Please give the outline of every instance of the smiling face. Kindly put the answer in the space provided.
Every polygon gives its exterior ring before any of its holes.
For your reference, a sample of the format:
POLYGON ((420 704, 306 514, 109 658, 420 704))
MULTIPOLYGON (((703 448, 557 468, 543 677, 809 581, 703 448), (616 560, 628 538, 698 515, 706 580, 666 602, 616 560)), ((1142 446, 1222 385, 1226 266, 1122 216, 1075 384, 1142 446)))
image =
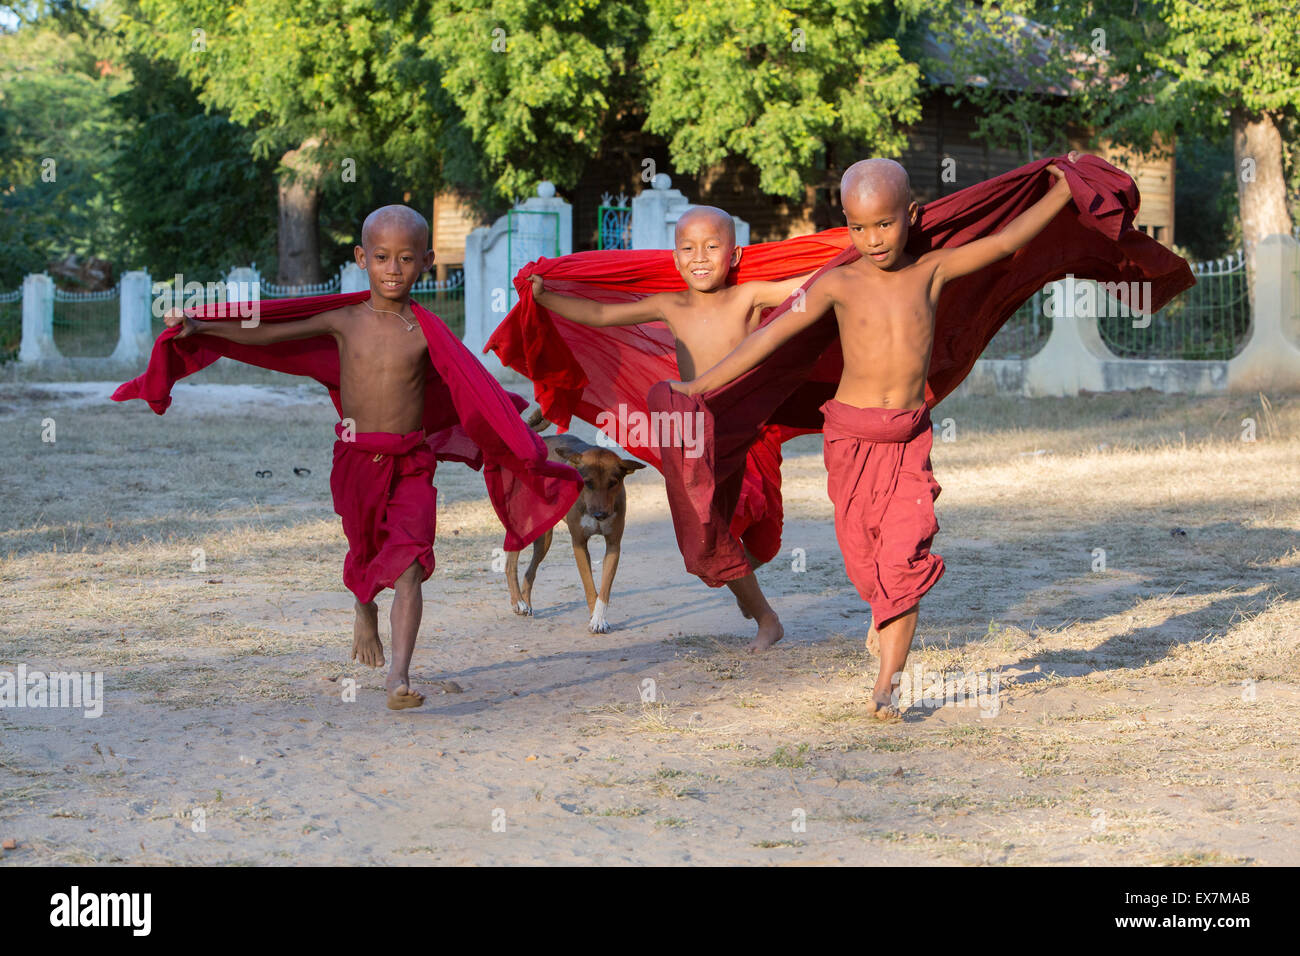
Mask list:
POLYGON ((841 186, 841 201, 852 242, 864 259, 883 269, 893 268, 903 259, 911 225, 915 223, 918 207, 912 200, 906 174, 900 165, 888 160, 867 160, 855 164, 845 173, 841 186))
POLYGON ((725 285, 728 273, 740 260, 740 250, 736 247, 734 220, 720 209, 702 206, 690 209, 678 220, 675 231, 675 260, 679 273, 690 288, 702 292, 714 291, 725 285))
POLYGON ((368 273, 372 295, 391 301, 404 301, 421 274, 432 266, 434 255, 428 248, 428 229, 424 219, 408 207, 389 206, 372 213, 363 226, 362 245, 355 248, 356 263, 368 273))

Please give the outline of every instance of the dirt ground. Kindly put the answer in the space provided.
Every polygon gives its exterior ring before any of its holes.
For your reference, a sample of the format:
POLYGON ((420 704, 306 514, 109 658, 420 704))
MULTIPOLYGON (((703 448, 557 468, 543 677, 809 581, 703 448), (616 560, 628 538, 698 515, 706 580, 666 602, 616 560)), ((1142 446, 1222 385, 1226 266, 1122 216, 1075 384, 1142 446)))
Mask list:
POLYGON ((866 714, 876 662, 862 647, 869 615, 839 563, 817 436, 787 445, 785 550, 759 577, 786 624, 788 638, 763 657, 743 651, 752 631, 725 591, 709 590, 685 572, 675 548, 662 482, 652 469, 629 478, 629 519, 607 635, 592 635, 563 527, 540 576, 533 619, 515 617, 493 559, 502 537, 478 474, 451 463, 439 469, 439 541, 413 673, 431 695, 423 709, 395 714, 383 708, 382 674, 348 663, 352 601, 339 581, 345 543, 328 495, 333 410, 316 386, 182 385, 167 416, 106 401, 108 385, 0 384, 3 496, 0 513, 0 669, 102 671, 105 709, 97 720, 72 709, 0 709, 0 840, 15 840, 0 865, 93 863, 816 864, 1300 864, 1297 645, 1300 629, 1300 403, 1295 396, 1192 399, 1143 393, 1060 400, 950 399, 936 411, 935 459, 945 577, 923 602, 912 670, 998 681, 995 701, 905 699, 905 721, 885 726, 866 714))

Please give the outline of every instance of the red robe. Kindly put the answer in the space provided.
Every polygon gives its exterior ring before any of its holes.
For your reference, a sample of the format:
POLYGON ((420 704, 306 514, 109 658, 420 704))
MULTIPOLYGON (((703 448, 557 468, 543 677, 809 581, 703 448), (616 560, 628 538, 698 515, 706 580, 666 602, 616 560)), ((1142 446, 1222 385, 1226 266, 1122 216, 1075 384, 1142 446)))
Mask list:
MULTIPOLYGON (((506 531, 504 550, 520 550, 552 527, 564 516, 581 491, 581 478, 571 466, 547 460, 547 447, 519 416, 529 402, 505 389, 433 313, 412 301, 412 310, 427 340, 432 369, 426 387, 423 426, 427 444, 437 459, 459 461, 482 470, 489 497, 506 531)), ((324 385, 341 416, 338 343, 329 335, 265 345, 243 345, 212 336, 199 335, 178 339, 179 327, 160 333, 144 373, 119 387, 111 397, 117 401, 143 398, 158 415, 170 406, 174 382, 210 365, 222 356, 272 370, 310 377, 324 385)), ((265 300, 259 303, 260 322, 294 321, 365 300, 371 293, 365 292, 297 299, 265 300)), ((199 317, 220 319, 217 306, 209 306, 199 317)))
MULTIPOLYGON (((714 392, 689 398, 655 383, 678 378, 672 336, 662 324, 597 329, 581 326, 537 307, 527 276, 544 275, 549 289, 602 301, 625 301, 684 287, 669 251, 592 251, 530 264, 514 279, 520 301, 488 341, 503 363, 530 378, 545 416, 565 428, 573 414, 594 424, 597 413, 625 404, 630 409, 704 415, 705 455, 688 459, 680 448, 665 448, 661 457, 636 446, 628 449, 657 465, 664 474, 678 538, 689 568, 713 586, 747 573, 749 566, 729 529, 734 476, 745 473, 750 450, 766 425, 783 427, 785 436, 822 429, 821 405, 835 394, 842 368, 837 326, 831 314, 794 338, 760 366, 714 392)), ((1029 246, 991 266, 946 284, 938 305, 926 400, 933 406, 959 384, 1002 324, 1038 289, 1067 275, 1109 282, 1150 281, 1154 310, 1195 282, 1186 261, 1131 227, 1140 196, 1130 176, 1091 155, 1072 163, 1064 157, 1041 160, 924 205, 906 248, 914 255, 995 234, 1044 196, 1054 181, 1044 170, 1053 161, 1064 170, 1074 198, 1029 246)), ((843 227, 810 236, 747 247, 729 281, 777 280, 850 262, 859 257, 843 227)), ((764 324, 789 308, 794 298, 765 315, 764 324)))
POLYGON ((941 489, 933 475, 930 459, 933 438, 928 405, 911 410, 854 407, 832 399, 822 407, 825 418, 823 452, 828 475, 828 495, 834 507, 834 526, 847 573, 863 600, 871 605, 873 624, 878 628, 915 605, 944 574, 943 559, 929 550, 938 528, 933 505, 941 489))
POLYGON ((346 434, 341 423, 335 426, 340 439, 335 442, 330 482, 333 500, 349 545, 343 572, 344 583, 362 605, 371 602, 381 589, 391 587, 414 562, 421 566, 421 580, 427 580, 434 568, 437 492, 433 484, 438 460, 419 429, 402 435, 382 432, 346 434))

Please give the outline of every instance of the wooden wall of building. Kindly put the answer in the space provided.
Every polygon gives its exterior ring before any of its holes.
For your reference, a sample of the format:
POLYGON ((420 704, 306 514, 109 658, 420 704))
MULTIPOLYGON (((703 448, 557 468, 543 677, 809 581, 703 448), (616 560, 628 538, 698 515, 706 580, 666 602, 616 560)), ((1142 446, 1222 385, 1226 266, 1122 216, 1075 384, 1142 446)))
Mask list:
MULTIPOLYGON (((698 175, 681 174, 670 167, 666 142, 658 136, 631 130, 612 134, 573 189, 560 192, 573 204, 575 250, 596 249, 597 210, 603 194, 632 196, 649 185, 645 160, 653 161, 653 171, 668 173, 674 186, 694 202, 717 206, 750 222, 752 242, 772 241, 843 225, 835 186, 808 188, 801 202, 762 193, 757 169, 742 159, 731 159, 698 175)), ((908 130, 908 146, 898 158, 909 171, 915 198, 924 203, 1028 163, 1026 148, 992 148, 976 138, 976 115, 969 101, 957 107, 948 96, 936 91, 924 100, 921 120, 908 130), (952 182, 944 181, 945 160, 951 160, 952 182)), ((1168 246, 1173 238, 1174 157, 1132 160, 1103 145, 1098 154, 1134 175, 1143 199, 1136 225, 1168 246)), ((462 261, 464 236, 475 225, 464 205, 445 195, 435 201, 435 246, 440 262, 462 261)), ((837 182, 839 170, 827 170, 827 183, 837 182)))
MULTIPOLYGON (((442 192, 435 197, 431 216, 432 238, 432 247, 435 253, 435 263, 440 267, 457 268, 463 266, 466 237, 472 229, 484 224, 468 202, 451 192, 442 192)), ((439 275, 443 276, 443 268, 438 268, 439 275)))

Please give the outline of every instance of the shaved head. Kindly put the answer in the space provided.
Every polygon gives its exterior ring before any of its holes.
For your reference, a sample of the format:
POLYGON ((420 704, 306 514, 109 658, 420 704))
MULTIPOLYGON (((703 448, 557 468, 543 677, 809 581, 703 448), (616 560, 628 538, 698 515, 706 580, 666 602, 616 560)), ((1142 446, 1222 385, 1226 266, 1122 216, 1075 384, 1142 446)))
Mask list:
POLYGON ((717 207, 707 206, 693 206, 681 215, 676 224, 674 234, 675 241, 679 240, 683 229, 698 221, 714 225, 718 228, 721 235, 727 238, 730 244, 734 246, 736 242, 735 223, 733 217, 717 207))
POLYGON ((894 160, 879 158, 857 161, 847 169, 841 178, 841 204, 847 199, 861 204, 873 200, 895 201, 905 206, 911 202, 910 180, 904 167, 894 160))
POLYGON ((408 206, 396 204, 378 208, 368 215, 363 223, 361 241, 363 248, 371 248, 379 232, 397 231, 413 241, 414 246, 422 251, 428 247, 429 227, 427 220, 420 214, 408 206))

